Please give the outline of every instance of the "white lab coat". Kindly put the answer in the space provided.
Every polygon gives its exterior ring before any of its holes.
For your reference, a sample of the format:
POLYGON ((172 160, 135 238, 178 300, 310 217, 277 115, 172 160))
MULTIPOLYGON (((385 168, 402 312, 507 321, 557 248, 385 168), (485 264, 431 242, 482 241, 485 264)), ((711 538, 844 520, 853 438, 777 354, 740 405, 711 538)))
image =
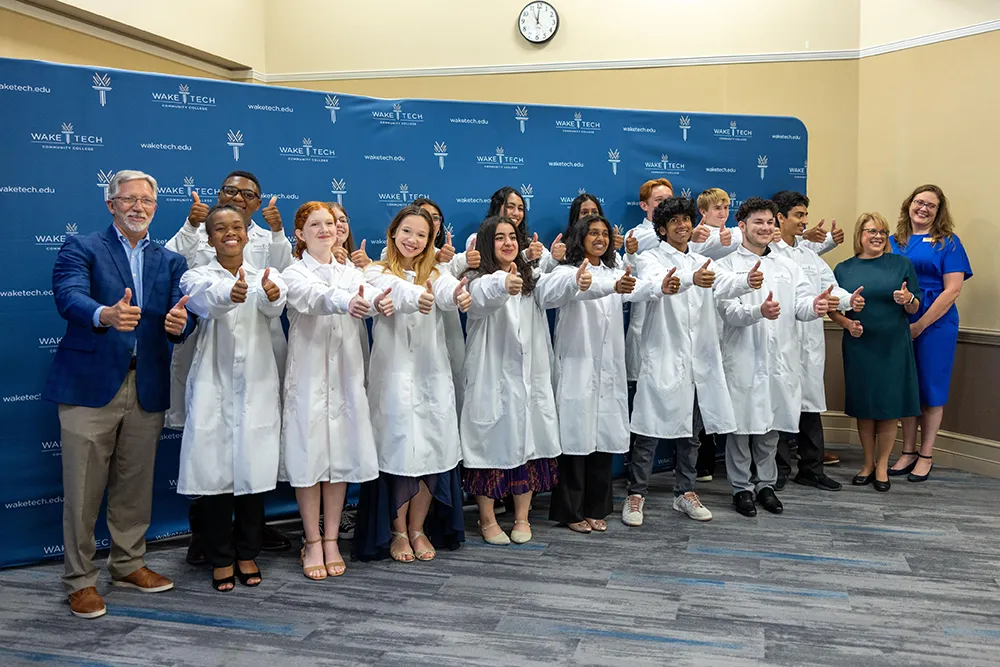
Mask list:
MULTIPOLYGON (((797 321, 797 327, 800 343, 802 407, 802 412, 819 413, 826 410, 824 377, 826 343, 822 318, 808 321, 797 321)), ((850 293, 839 287, 831 269, 814 251, 805 246, 801 239, 797 239, 796 246, 790 246, 782 240, 771 243, 770 247, 773 254, 787 258, 800 267, 816 294, 834 285, 832 295, 839 298, 838 311, 845 312, 850 309, 850 293)))
MULTIPOLYGON (((248 242, 244 249, 244 266, 263 269, 269 266, 274 271, 281 272, 292 263, 291 246, 283 232, 273 232, 252 222, 247 230, 248 242)), ((187 378, 194 355, 201 326, 192 332, 184 343, 174 345, 171 363, 171 403, 165 414, 165 427, 177 430, 183 429, 185 421, 185 393, 187 378)), ((182 255, 187 260, 189 270, 209 265, 216 258, 216 250, 208 242, 205 225, 192 226, 185 220, 179 231, 166 243, 165 248, 182 255)), ((287 346, 280 318, 275 318, 270 323, 271 339, 279 369, 279 380, 283 377, 287 346)))
POLYGON ((268 277, 281 289, 281 298, 271 303, 261 287, 262 271, 250 266, 243 266, 249 290, 244 304, 232 303, 230 293, 237 278, 213 259, 211 264, 184 272, 180 282, 182 292, 190 297, 187 308, 201 319, 194 358, 187 381, 185 426, 182 439, 177 490, 182 495, 252 494, 273 490, 276 485, 279 462, 281 405, 277 365, 270 340, 269 321, 280 316, 286 302, 286 285, 276 271, 268 277))
MULTIPOLYGON (((427 315, 418 312, 418 300, 425 287, 412 284, 415 273, 407 271, 405 280, 383 270, 382 264, 371 263, 364 271, 365 281, 380 291, 390 288, 396 312, 390 317, 377 316, 374 325, 368 396, 380 471, 400 476, 417 477, 445 472, 455 468, 461 459, 461 448, 457 426, 456 401, 443 323, 433 312, 427 315)), ((433 282, 434 309, 456 310, 453 292, 458 282, 448 271, 439 271, 433 282)))
POLYGON ((804 273, 793 262, 770 251, 760 257, 741 246, 738 250, 718 262, 720 269, 735 272, 748 272, 759 259, 764 277, 763 287, 735 299, 719 299, 717 308, 724 322, 722 353, 726 378, 736 418, 736 434, 764 434, 771 430, 797 433, 802 403, 801 398, 799 344, 796 320, 806 321, 820 319, 812 310, 812 302, 819 291, 814 291, 804 273), (779 318, 773 321, 763 318, 760 308, 770 291, 782 309, 779 318))
MULTIPOLYGON (((624 273, 624 269, 607 267, 600 264, 587 268, 594 278, 590 288, 559 309, 555 332, 554 355, 554 388, 563 454, 583 456, 594 452, 623 453, 628 452, 630 442, 625 361, 625 342, 622 307, 624 302, 648 301, 662 297, 661 282, 652 283, 640 280, 631 294, 623 295, 614 292, 614 284, 624 273)), ((565 289, 565 280, 576 280, 577 266, 561 265, 552 272, 552 277, 561 279, 547 281, 542 290, 565 289)))
POLYGON ((712 289, 693 286, 693 274, 705 264, 707 258, 690 250, 685 254, 665 242, 638 257, 639 275, 646 280, 659 283, 671 268, 676 268, 676 275, 681 281, 681 291, 648 305, 642 340, 642 363, 633 406, 631 431, 649 437, 672 439, 693 437, 694 405, 696 395, 706 433, 729 433, 736 429, 735 416, 724 373, 716 306, 717 299, 738 297, 752 290, 747 281, 748 270, 737 273, 727 271, 714 264, 709 267, 717 274, 712 289))
MULTIPOLYGON (((642 300, 630 304, 630 315, 629 326, 626 336, 626 365, 628 382, 634 382, 638 380, 642 354, 641 346, 642 330, 647 305, 642 300)), ((638 251, 633 255, 625 254, 625 263, 632 266, 635 261, 635 256, 657 247, 660 243, 660 239, 656 234, 651 220, 645 219, 639 224, 630 230, 638 244, 638 251)), ((626 240, 629 232, 625 233, 626 240)), ((638 267, 633 266, 633 271, 638 267)))
POLYGON ((709 237, 704 243, 696 243, 692 242, 688 245, 690 251, 714 260, 719 260, 733 252, 742 245, 743 239, 742 231, 737 227, 728 227, 731 233, 731 243, 727 246, 722 245, 720 234, 720 229, 701 223, 709 229, 709 237))
POLYGON ((371 302, 380 292, 365 283, 362 273, 351 265, 322 264, 305 251, 302 258, 281 274, 287 285, 287 310, 290 323, 289 350, 285 375, 279 480, 290 482, 293 487, 309 487, 321 481, 359 483, 378 478, 379 468, 364 380, 364 357, 357 343, 357 322, 364 322, 347 315, 351 301, 362 288, 364 298, 371 302))
POLYGON ((467 320, 468 332, 464 373, 465 398, 460 422, 464 467, 479 469, 515 469, 530 460, 557 457, 561 452, 558 422, 552 384, 552 349, 545 309, 564 305, 579 292, 572 276, 536 272, 537 280, 535 289, 530 295, 509 296, 506 290, 506 272, 497 272, 476 277, 469 285, 472 301, 467 320))

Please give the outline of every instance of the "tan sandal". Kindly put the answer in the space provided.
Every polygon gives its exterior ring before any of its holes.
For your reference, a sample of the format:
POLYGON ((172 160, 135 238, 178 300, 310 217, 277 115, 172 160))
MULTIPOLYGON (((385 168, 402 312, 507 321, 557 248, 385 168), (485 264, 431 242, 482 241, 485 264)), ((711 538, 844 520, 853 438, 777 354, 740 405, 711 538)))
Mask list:
MULTIPOLYGON (((433 548, 425 550, 419 550, 418 552, 414 546, 415 558, 419 561, 425 562, 433 560, 436 556, 436 552, 433 548)), ((415 531, 409 535, 410 541, 412 546, 413 542, 422 536, 429 541, 429 539, 423 531, 415 531)))
POLYGON ((525 520, 514 520, 514 526, 511 531, 510 536, 511 541, 517 544, 524 544, 531 540, 532 536, 529 522, 525 520), (516 526, 521 525, 527 526, 527 530, 518 530, 516 526))
MULTIPOLYGON (((342 560, 338 561, 332 561, 324 563, 327 572, 330 577, 335 577, 342 576, 346 571, 346 563, 342 560), (331 568, 341 568, 339 572, 335 572, 331 571, 331 568)), ((337 543, 339 538, 328 538, 324 537, 322 540, 324 543, 329 542, 337 543)))
POLYGON ((306 578, 312 581, 322 581, 327 577, 328 573, 325 566, 304 566, 306 551, 306 545, 320 544, 322 540, 318 539, 312 541, 306 540, 300 551, 300 564, 303 568, 303 573, 306 578), (322 576, 313 576, 321 573, 322 576))
POLYGON ((404 532, 391 531, 392 537, 390 545, 390 555, 394 561, 408 563, 414 561, 414 553, 410 545, 408 533, 404 532), (393 550, 393 546, 401 540, 406 544, 404 549, 393 550))

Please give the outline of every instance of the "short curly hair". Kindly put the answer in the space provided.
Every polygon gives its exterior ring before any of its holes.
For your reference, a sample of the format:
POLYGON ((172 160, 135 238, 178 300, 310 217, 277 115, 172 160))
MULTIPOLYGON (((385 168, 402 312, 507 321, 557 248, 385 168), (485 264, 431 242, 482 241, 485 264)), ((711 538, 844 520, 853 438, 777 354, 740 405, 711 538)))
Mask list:
POLYGON ((671 197, 666 199, 657 206, 653 213, 653 222, 654 230, 660 240, 665 240, 665 234, 660 233, 661 227, 665 231, 670 220, 677 215, 688 216, 693 225, 696 218, 696 209, 694 201, 690 198, 686 197, 671 197))
POLYGON ((737 222, 744 222, 754 213, 761 211, 770 211, 776 217, 778 212, 778 208, 772 200, 754 196, 749 198, 741 204, 736 215, 737 222))

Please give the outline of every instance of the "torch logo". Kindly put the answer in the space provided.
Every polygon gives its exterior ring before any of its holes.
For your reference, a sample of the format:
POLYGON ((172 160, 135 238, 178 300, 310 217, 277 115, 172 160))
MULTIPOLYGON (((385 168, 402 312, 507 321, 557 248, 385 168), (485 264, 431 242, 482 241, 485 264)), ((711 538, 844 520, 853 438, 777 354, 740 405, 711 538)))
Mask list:
POLYGON ((335 95, 325 95, 325 102, 326 100, 325 108, 329 110, 332 123, 336 123, 337 119, 336 112, 340 109, 339 104, 339 98, 335 95))
POLYGON ((617 166, 620 161, 620 155, 618 149, 611 149, 608 153, 609 157, 608 162, 611 163, 613 170, 613 175, 617 175, 617 166))
POLYGON ((339 205, 343 206, 342 198, 347 192, 346 183, 346 179, 332 179, 331 184, 332 188, 331 192, 336 196, 336 200, 339 205))
POLYGON ((683 141, 687 141, 687 133, 691 126, 690 117, 688 116, 679 116, 679 127, 682 131, 683 135, 683 141))
POLYGON ((448 155, 446 143, 442 142, 434 142, 434 155, 438 157, 439 161, 439 166, 442 171, 445 166, 445 157, 448 155))
POLYGON ((515 109, 515 118, 519 123, 521 133, 525 133, 525 124, 528 119, 528 108, 525 106, 516 106, 515 109))
POLYGON ((233 156, 235 161, 239 161, 239 148, 244 146, 244 142, 242 132, 238 130, 229 130, 227 134, 227 144, 233 148, 233 156))
POLYGON ((760 171, 760 177, 762 181, 764 179, 764 175, 768 165, 768 158, 766 155, 758 156, 757 165, 760 171))
POLYGON ((95 73, 92 78, 94 85, 91 87, 99 93, 100 104, 103 108, 106 104, 106 93, 112 90, 110 85, 111 81, 110 76, 106 74, 102 75, 98 73, 95 73))

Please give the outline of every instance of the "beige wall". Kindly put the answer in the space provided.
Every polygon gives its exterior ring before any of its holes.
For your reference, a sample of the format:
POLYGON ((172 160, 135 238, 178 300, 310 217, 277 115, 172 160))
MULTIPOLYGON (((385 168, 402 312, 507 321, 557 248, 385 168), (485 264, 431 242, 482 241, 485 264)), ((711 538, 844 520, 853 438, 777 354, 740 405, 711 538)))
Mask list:
POLYGON ((860 48, 865 49, 888 43, 917 38, 921 36, 992 21, 1000 20, 1000 3, 996 0, 862 0, 860 6, 860 48))
POLYGON ((34 59, 73 64, 99 66, 178 75, 217 78, 210 73, 107 41, 7 10, 0 9, 0 57, 34 59))

